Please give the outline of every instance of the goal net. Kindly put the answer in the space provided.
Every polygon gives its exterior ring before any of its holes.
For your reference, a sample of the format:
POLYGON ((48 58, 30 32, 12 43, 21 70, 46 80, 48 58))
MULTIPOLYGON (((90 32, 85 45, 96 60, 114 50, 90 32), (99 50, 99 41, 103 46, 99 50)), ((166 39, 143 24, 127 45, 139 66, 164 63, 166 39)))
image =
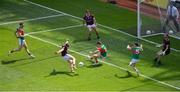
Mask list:
POLYGON ((156 35, 161 34, 165 32, 169 32, 169 33, 171 32, 172 34, 176 32, 177 31, 175 26, 174 25, 172 21, 171 20, 167 26, 165 26, 165 29, 167 30, 163 30, 163 26, 164 27, 167 16, 167 8, 169 5, 170 0, 137 0, 137 9, 138 17, 137 15, 138 19, 138 26, 137 31, 138 37, 140 37, 152 35, 156 35))

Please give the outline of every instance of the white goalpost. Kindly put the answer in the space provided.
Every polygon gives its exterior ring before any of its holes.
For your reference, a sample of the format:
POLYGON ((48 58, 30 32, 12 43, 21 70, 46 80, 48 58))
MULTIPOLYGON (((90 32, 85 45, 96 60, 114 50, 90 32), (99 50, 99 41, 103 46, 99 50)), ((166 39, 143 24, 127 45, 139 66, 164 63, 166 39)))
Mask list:
POLYGON ((144 3, 149 4, 147 3, 154 1, 156 5, 154 8, 156 7, 155 11, 158 12, 158 15, 160 19, 159 24, 160 25, 157 27, 155 28, 158 29, 159 26, 159 28, 159 30, 161 30, 163 25, 164 25, 165 18, 162 16, 161 10, 159 6, 159 2, 155 0, 137 0, 137 38, 139 39, 144 36, 144 35, 142 36, 143 31, 145 35, 145 33, 146 29, 148 31, 149 30, 151 35, 151 33, 156 33, 156 32, 153 28, 155 26, 151 25, 150 25, 152 28, 153 29, 149 28, 146 28, 148 29, 144 28, 143 21, 144 23, 144 19, 142 19, 141 12, 142 14, 141 7, 142 9, 141 4, 144 3))
MULTIPOLYGON (((177 29, 174 24, 173 21, 170 21, 168 25, 165 25, 165 24, 167 17, 167 7, 168 7, 171 0, 137 0, 137 26, 136 37, 139 39, 143 38, 141 37, 146 37, 151 36, 164 34, 165 32, 170 34, 171 37, 180 39, 180 34, 176 33, 177 29), (164 26, 165 28, 167 30, 164 30, 164 26)), ((177 7, 176 5, 175 7, 177 7)), ((180 4, 179 5, 180 7, 180 4)), ((180 25, 179 26, 180 28, 180 25)))
POLYGON ((140 8, 141 3, 146 1, 147 2, 150 0, 137 0, 137 38, 140 39, 141 39, 141 29, 142 25, 141 12, 141 6, 140 8))
MULTIPOLYGON (((140 3, 142 2, 142 0, 139 0, 137 1, 137 36, 139 40, 141 38, 141 23, 142 23, 140 19, 140 3)), ((144 1, 144 0, 143 1, 144 1)))

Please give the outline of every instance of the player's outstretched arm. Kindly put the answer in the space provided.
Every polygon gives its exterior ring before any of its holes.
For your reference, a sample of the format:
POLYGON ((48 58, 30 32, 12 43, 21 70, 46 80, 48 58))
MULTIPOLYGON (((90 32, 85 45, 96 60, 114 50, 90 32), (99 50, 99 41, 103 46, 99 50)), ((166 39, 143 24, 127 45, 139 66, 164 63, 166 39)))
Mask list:
POLYGON ((98 50, 96 50, 92 53, 96 54, 100 51, 98 50))
POLYGON ((143 45, 142 44, 140 45, 141 51, 143 51, 143 45))
POLYGON ((83 26, 86 26, 86 22, 83 18, 83 26))
POLYGON ((129 45, 127 45, 127 49, 130 50, 133 48, 129 45))
POLYGON ((169 46, 170 45, 166 45, 166 49, 163 51, 163 55, 165 55, 165 52, 168 50, 169 46))
POLYGON ((96 20, 94 16, 93 21, 94 19, 94 23, 96 26, 96 20))
POLYGON ((55 54, 59 54, 64 50, 64 46, 63 48, 55 52, 55 54))
POLYGON ((15 34, 16 38, 19 38, 19 35, 16 30, 15 34))

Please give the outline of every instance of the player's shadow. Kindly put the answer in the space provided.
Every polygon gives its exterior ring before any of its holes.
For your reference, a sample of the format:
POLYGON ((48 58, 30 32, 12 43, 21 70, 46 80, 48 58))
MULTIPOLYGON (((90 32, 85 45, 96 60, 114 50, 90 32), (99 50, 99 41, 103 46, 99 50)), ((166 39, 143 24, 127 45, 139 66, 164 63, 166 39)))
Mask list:
POLYGON ((78 74, 66 71, 57 71, 54 69, 48 76, 44 76, 47 77, 59 75, 66 75, 71 77, 78 76, 80 75, 78 74))
POLYGON ((137 76, 133 76, 129 71, 125 71, 127 72, 127 75, 123 76, 120 76, 117 74, 114 75, 115 77, 120 79, 133 77, 136 78, 137 78, 137 76))
POLYGON ((82 42, 86 42, 88 40, 86 39, 77 39, 72 42, 74 43, 76 43, 79 42, 77 43, 82 42))
POLYGON ((23 59, 18 59, 6 61, 3 61, 2 59, 1 64, 3 65, 10 64, 20 61, 31 59, 32 58, 21 58, 23 59))
POLYGON ((32 59, 30 62, 24 62, 20 64, 12 66, 13 67, 21 66, 30 64, 35 63, 41 62, 45 60, 46 60, 57 57, 59 56, 52 56, 48 57, 39 59, 33 58, 35 59, 29 58, 32 59))
POLYGON ((91 65, 85 67, 90 68, 95 68, 103 66, 103 64, 99 64, 95 65, 91 64, 91 65))

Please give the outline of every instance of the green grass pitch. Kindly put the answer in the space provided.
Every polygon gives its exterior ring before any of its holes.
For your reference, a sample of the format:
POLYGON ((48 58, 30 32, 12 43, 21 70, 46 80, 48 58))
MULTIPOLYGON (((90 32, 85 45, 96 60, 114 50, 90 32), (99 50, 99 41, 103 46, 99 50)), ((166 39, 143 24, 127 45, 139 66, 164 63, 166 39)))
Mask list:
MULTIPOLYGON (((94 34, 92 36, 94 40, 86 41, 87 37, 87 29, 82 25, 82 21, 67 15, 48 9, 20 0, 1 0, 0 3, 0 71, 0 91, 43 91, 47 90, 62 91, 138 91, 180 91, 180 74, 179 70, 180 60, 180 53, 174 51, 168 56, 163 58, 162 60, 164 64, 160 67, 152 67, 152 58, 159 49, 154 47, 155 45, 142 41, 141 42, 144 46, 144 52, 142 53, 140 62, 138 63, 138 67, 142 74, 142 76, 138 77, 132 72, 129 76, 124 69, 132 70, 127 66, 130 60, 131 53, 125 49, 128 43, 136 41, 136 39, 132 37, 102 26, 98 26, 98 31, 100 32, 101 40, 107 47, 110 55, 101 66, 96 67, 92 67, 90 62, 86 56, 88 52, 95 49, 96 38, 94 34), (20 52, 14 53, 7 57, 7 52, 11 49, 17 47, 17 40, 14 35, 14 32, 18 25, 17 20, 25 20, 25 31, 29 34, 26 38, 30 51, 37 57, 34 59, 29 59, 24 50, 20 52), (67 62, 63 60, 60 56, 55 55, 54 52, 59 49, 57 46, 63 43, 66 39, 70 39, 71 49, 71 54, 77 58, 77 62, 84 62, 86 66, 82 67, 78 66, 78 70, 75 74, 69 73, 69 68, 67 62)), ((92 9, 96 16, 97 22, 116 29, 120 29, 126 32, 127 30, 136 28, 136 13, 113 5, 109 5, 98 0, 52 0, 31 0, 32 2, 47 6, 52 8, 78 17, 82 17, 85 9, 92 9), (125 20, 124 16, 128 17, 125 20)), ((149 37, 148 40, 156 41, 160 37, 149 37)), ((177 44, 173 44, 173 48, 179 49, 177 44)), ((178 43, 178 40, 172 39, 173 41, 178 43)))

